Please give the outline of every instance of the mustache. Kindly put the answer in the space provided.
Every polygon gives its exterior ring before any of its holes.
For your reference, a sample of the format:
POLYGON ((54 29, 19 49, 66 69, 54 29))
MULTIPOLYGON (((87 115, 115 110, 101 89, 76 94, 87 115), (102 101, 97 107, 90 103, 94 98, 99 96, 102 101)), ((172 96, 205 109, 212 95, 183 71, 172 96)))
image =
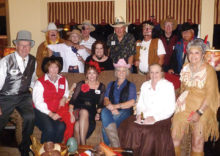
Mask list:
POLYGON ((56 34, 52 34, 49 36, 56 37, 56 34))

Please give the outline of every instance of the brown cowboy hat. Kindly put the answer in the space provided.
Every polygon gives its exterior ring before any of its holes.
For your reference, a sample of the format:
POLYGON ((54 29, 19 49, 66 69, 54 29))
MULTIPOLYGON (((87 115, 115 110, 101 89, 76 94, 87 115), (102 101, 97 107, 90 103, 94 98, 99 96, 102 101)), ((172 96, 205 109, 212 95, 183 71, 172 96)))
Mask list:
POLYGON ((164 31, 165 27, 164 26, 166 22, 172 22, 173 24, 173 32, 177 27, 177 19, 176 21, 173 17, 169 16, 168 17, 160 22, 160 26, 162 30, 163 29, 164 31))

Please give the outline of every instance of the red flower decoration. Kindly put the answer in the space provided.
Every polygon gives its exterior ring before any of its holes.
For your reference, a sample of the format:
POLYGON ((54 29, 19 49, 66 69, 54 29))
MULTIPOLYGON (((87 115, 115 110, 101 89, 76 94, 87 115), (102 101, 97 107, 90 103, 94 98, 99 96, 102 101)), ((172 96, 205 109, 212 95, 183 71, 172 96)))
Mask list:
POLYGON ((81 89, 82 92, 85 93, 89 91, 89 89, 90 89, 88 84, 82 84, 81 89))
POLYGON ((91 60, 88 62, 89 66, 94 66, 96 69, 99 74, 101 72, 103 68, 100 68, 99 64, 97 64, 99 63, 91 60))

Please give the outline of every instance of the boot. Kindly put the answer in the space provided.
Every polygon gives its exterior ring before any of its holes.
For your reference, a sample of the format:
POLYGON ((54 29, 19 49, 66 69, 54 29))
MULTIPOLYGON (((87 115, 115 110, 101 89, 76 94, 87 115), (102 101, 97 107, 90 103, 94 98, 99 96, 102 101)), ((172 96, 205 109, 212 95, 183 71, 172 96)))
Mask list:
POLYGON ((181 150, 180 146, 176 146, 175 149, 175 156, 181 156, 181 150))
POLYGON ((204 152, 196 152, 192 151, 191 154, 191 156, 204 156, 204 152))
POLYGON ((105 131, 109 139, 110 143, 112 147, 120 147, 120 143, 118 135, 117 128, 115 123, 112 123, 108 125, 105 129, 105 131))

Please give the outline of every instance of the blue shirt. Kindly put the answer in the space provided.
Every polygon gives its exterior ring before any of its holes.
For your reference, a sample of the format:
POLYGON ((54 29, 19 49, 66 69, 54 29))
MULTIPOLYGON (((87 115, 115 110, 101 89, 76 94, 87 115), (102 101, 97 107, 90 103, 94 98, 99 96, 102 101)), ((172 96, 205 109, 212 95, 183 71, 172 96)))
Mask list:
MULTIPOLYGON (((117 79, 114 84, 114 89, 113 93, 114 99, 114 104, 118 104, 120 100, 120 94, 122 90, 126 85, 127 84, 127 80, 124 81, 119 87, 119 89, 117 85, 118 81, 117 79)), ((136 92, 136 87, 134 83, 130 82, 129 88, 129 92, 128 101, 134 99, 135 101, 137 97, 136 92)), ((109 83, 106 90, 105 94, 106 95, 104 96, 109 98, 109 94, 113 81, 109 83)))

